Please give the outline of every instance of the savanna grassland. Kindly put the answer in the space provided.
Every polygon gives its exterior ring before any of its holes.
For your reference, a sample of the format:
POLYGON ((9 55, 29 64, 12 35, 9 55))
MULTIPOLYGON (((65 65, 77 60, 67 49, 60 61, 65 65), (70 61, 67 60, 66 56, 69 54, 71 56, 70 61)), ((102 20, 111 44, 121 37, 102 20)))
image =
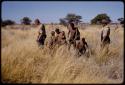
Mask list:
MULTIPOLYGON (((85 37, 87 42, 89 46, 88 52, 80 57, 78 57, 74 55, 75 51, 71 48, 72 49, 68 50, 66 45, 63 45, 59 47, 52 50, 49 50, 46 46, 43 50, 43 48, 39 48, 36 42, 36 40, 38 32, 39 27, 23 26, 23 29, 24 28, 28 28, 30 29, 26 30, 17 29, 22 27, 22 26, 18 25, 13 25, 15 26, 11 26, 3 27, 1 29, 1 66, 2 82, 7 83, 122 83, 123 81, 123 71, 124 49, 124 31, 122 27, 120 26, 116 31, 112 26, 111 28, 111 32, 110 36, 111 40, 111 43, 109 47, 109 51, 107 53, 104 49, 103 52, 100 48, 100 31, 101 26, 95 25, 90 25, 85 28, 87 29, 80 29, 81 37, 85 37)), ((56 25, 52 27, 50 26, 52 25, 45 25, 47 33, 47 37, 46 41, 50 39, 49 38, 51 30, 55 30, 56 27, 58 27, 67 34, 68 31, 66 27, 60 25, 56 25)))

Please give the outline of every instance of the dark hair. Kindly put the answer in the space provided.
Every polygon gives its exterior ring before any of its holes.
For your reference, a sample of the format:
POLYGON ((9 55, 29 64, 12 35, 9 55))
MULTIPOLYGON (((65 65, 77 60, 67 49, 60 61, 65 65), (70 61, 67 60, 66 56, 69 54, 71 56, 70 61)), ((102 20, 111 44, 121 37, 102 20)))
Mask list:
POLYGON ((35 22, 36 24, 40 24, 40 20, 38 19, 36 19, 35 22))
POLYGON ((102 19, 101 23, 104 25, 105 25, 109 24, 109 20, 105 19, 102 19))
POLYGON ((85 41, 85 38, 83 36, 82 41, 85 41))
POLYGON ((57 28, 56 27, 55 32, 59 32, 61 31, 57 28))

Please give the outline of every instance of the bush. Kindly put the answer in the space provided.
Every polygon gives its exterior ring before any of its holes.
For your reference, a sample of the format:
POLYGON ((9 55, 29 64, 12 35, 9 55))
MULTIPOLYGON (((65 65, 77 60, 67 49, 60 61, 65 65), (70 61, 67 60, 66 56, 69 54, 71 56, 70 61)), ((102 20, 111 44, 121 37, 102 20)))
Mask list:
POLYGON ((2 20, 1 26, 3 26, 3 27, 7 25, 14 25, 16 23, 14 21, 10 20, 4 20, 3 22, 2 20))

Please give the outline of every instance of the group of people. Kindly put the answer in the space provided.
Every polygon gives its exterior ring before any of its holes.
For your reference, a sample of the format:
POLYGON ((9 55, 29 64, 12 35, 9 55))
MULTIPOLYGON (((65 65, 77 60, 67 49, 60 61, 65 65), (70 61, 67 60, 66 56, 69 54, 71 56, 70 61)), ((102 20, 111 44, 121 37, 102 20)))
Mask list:
MULTIPOLYGON (((51 31, 51 34, 50 39, 47 44, 50 49, 51 47, 51 49, 55 47, 57 45, 59 46, 64 44, 68 45, 68 48, 69 50, 72 44, 75 50, 76 48, 76 50, 79 56, 80 55, 81 55, 85 53, 87 48, 88 48, 88 45, 84 37, 81 38, 80 36, 80 32, 77 26, 76 28, 73 22, 70 22, 68 25, 68 39, 67 41, 65 33, 64 31, 60 31, 57 27, 57 29, 54 30, 56 31, 51 31)), ((108 26, 108 22, 106 20, 102 20, 103 26, 103 28, 101 32, 101 46, 102 48, 106 46, 104 45, 108 45, 110 42, 110 36, 109 38, 110 34, 110 27, 108 26)), ((43 23, 38 33, 37 41, 39 45, 40 45, 44 46, 45 44, 46 36, 47 38, 45 27, 43 23)))

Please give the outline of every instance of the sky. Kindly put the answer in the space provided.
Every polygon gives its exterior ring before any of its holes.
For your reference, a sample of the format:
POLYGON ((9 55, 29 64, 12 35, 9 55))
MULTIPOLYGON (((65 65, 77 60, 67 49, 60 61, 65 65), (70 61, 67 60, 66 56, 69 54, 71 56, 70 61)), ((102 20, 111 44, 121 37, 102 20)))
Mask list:
POLYGON ((116 22, 118 18, 124 17, 124 6, 123 2, 117 1, 93 1, 95 2, 90 1, 86 2, 88 1, 6 1, 2 2, 2 20, 10 19, 16 21, 18 23, 20 23, 20 19, 27 16, 28 17, 32 20, 36 20, 34 19, 39 18, 42 23, 49 23, 53 22, 54 23, 58 23, 60 18, 64 18, 68 13, 74 13, 78 15, 82 16, 82 21, 85 22, 90 22, 90 20, 94 18, 97 14, 106 13, 109 17, 110 15, 111 20, 116 22))

